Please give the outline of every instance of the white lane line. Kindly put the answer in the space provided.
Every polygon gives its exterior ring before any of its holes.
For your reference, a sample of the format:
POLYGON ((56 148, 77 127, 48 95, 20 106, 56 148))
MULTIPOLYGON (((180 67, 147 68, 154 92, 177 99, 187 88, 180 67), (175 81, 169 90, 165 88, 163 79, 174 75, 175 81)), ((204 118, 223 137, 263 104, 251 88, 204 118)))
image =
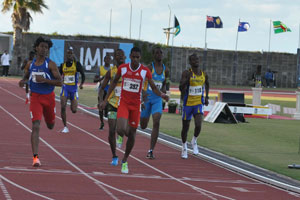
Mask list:
MULTIPOLYGON (((107 187, 114 190, 132 197, 139 199, 145 200, 145 198, 132 194, 120 189, 114 187, 98 180, 91 176, 87 173, 74 164, 64 156, 52 146, 48 143, 41 137, 40 136, 40 141, 42 141, 47 146, 64 160, 70 165, 78 171, 83 175, 90 179, 90 180, 94 181, 95 184, 99 185, 99 184, 107 187)), ((20 124, 26 129, 30 132, 31 132, 31 129, 29 128, 18 119, 15 116, 5 109, 0 105, 0 108, 4 111, 15 120, 20 124)), ((109 194, 112 194, 107 193, 111 198, 115 198, 109 194)))
MULTIPOLYGON (((189 187, 194 190, 209 198, 213 200, 217 199, 209 195, 212 195, 224 198, 229 200, 233 200, 235 199, 229 197, 218 194, 195 186, 191 184, 185 182, 162 171, 156 168, 137 158, 131 155, 130 155, 132 158, 136 160, 150 168, 174 180, 189 187)), ((65 158, 65 157, 53 148, 53 147, 40 137, 40 140, 46 144, 46 145, 60 156, 67 162, 76 169, 82 173, 82 174, 96 182, 99 180, 95 179, 65 158)), ((107 145, 109 145, 109 143, 97 137, 91 133, 69 122, 67 123, 96 139, 106 144, 107 145)), ((6 112, 16 120, 23 126, 28 130, 31 132, 31 130, 25 125, 11 114, 8 112, 6 112)), ((15 96, 16 96, 24 101, 26 100, 18 96, 3 88, 0 88, 15 96)), ((104 183, 99 181, 101 183, 99 184, 108 185, 104 183)), ((56 118, 62 119, 56 115, 56 118)), ((124 153, 125 152, 119 149, 117 150, 119 150, 124 153)), ((107 185, 111 188, 113 186, 107 185)), ((5 109, 1 107, 3 106, 0 107, 3 109, 5 109)), ((126 191, 121 190, 124 192, 126 191)), ((128 193, 131 195, 133 194, 128 193)), ((138 197, 137 195, 136 198, 138 198, 138 197)), ((143 198, 141 197, 139 197, 139 198, 143 198)))
POLYGON ((3 179, 5 181, 18 188, 28 192, 29 193, 30 193, 43 198, 49 200, 55 200, 53 199, 48 197, 35 192, 28 189, 13 182, 6 178, 0 174, 0 179, 3 179))
MULTIPOLYGON (((209 191, 202 188, 197 187, 191 184, 185 182, 173 176, 158 169, 141 160, 136 157, 132 155, 129 156, 134 159, 148 167, 168 177, 173 180, 185 185, 196 191, 209 198, 214 200, 215 198, 209 195, 212 195, 224 198, 229 200, 233 200, 234 199, 226 196, 225 196, 209 191)), ((92 137, 97 140, 106 144, 109 145, 108 142, 105 141, 89 132, 69 122, 67 122, 68 124, 92 137)), ((124 151, 117 148, 117 150, 118 150, 124 153, 124 151)), ((58 117, 56 117, 60 119, 62 118, 58 117)))
POLYGON ((0 187, 6 199, 7 200, 12 200, 12 199, 5 186, 4 183, 3 184, 1 177, 0 179, 0 187))

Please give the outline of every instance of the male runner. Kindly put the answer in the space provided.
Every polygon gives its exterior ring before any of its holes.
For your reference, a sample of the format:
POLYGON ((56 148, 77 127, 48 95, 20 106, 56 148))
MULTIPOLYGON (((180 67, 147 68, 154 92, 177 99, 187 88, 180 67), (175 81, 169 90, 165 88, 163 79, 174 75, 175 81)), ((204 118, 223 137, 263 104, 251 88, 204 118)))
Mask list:
POLYGON ((59 69, 61 76, 62 74, 63 80, 63 85, 61 91, 60 97, 61 107, 61 116, 64 127, 62 131, 60 132, 64 133, 68 133, 69 131, 68 126, 67 128, 66 113, 67 100, 70 99, 71 103, 71 109, 72 113, 76 113, 77 112, 78 100, 78 86, 77 88, 78 80, 78 71, 81 75, 81 82, 79 86, 80 89, 83 89, 83 85, 85 80, 85 75, 83 69, 79 61, 76 62, 74 58, 73 48, 69 47, 67 51, 66 58, 67 58, 65 63, 62 63, 59 69))
POLYGON ((199 154, 197 143, 197 139, 200 133, 203 119, 203 113, 204 105, 202 104, 208 105, 209 93, 209 87, 208 76, 200 69, 199 64, 199 58, 195 53, 189 56, 189 63, 192 67, 190 69, 183 71, 181 79, 179 88, 181 92, 181 96, 183 99, 182 125, 181 137, 182 139, 182 152, 181 157, 185 159, 189 158, 188 157, 187 148, 187 135, 189 128, 190 123, 192 116, 194 117, 195 127, 194 131, 194 135, 191 142, 193 149, 193 154, 195 155, 199 154), (205 92, 205 98, 204 95, 204 90, 205 92))
POLYGON ((157 89, 152 79, 152 75, 149 69, 141 64, 140 65, 141 54, 141 50, 137 47, 132 47, 130 55, 131 63, 124 64, 119 67, 117 73, 108 90, 108 93, 101 105, 101 109, 106 106, 108 98, 112 92, 115 88, 120 78, 122 78, 121 94, 119 104, 117 115, 117 131, 119 135, 125 135, 128 137, 126 145, 125 153, 122 160, 122 166, 121 173, 129 173, 127 159, 134 145, 135 141, 136 130, 138 126, 140 117, 141 96, 142 88, 144 84, 146 77, 154 93, 163 98, 168 100, 168 96, 157 89), (128 132, 127 129, 128 124, 129 125, 128 132))
POLYGON ((55 122, 55 95, 53 91, 55 86, 62 86, 62 81, 56 64, 47 57, 49 49, 52 47, 52 42, 41 37, 39 37, 34 44, 34 48, 36 52, 36 58, 30 64, 29 61, 25 67, 25 72, 23 79, 19 81, 19 86, 22 88, 29 78, 29 85, 31 93, 30 96, 30 113, 32 121, 32 128, 31 141, 33 156, 33 166, 36 167, 42 166, 38 156, 39 134, 40 126, 40 122, 43 115, 47 126, 49 129, 53 129, 55 122))
MULTIPOLYGON (((107 55, 104 58, 104 65, 99 67, 99 69, 97 73, 94 78, 94 82, 99 82, 100 84, 98 90, 98 104, 99 114, 100 122, 101 122, 99 130, 103 130, 104 127, 103 114, 104 116, 103 111, 100 107, 101 101, 100 103, 100 96, 99 91, 100 93, 100 88, 107 72, 111 67, 110 68, 111 60, 111 56, 107 55)), ((107 93, 107 91, 109 87, 109 85, 107 85, 104 90, 103 96, 101 98, 104 99, 107 93)), ((105 108, 105 115, 107 118, 107 112, 108 112, 107 108, 105 108)))
MULTIPOLYGON (((122 81, 120 78, 114 90, 108 98, 108 106, 107 104, 108 114, 109 134, 108 139, 110 146, 112 154, 112 160, 111 165, 116 166, 118 165, 118 157, 116 154, 116 138, 115 131, 116 133, 117 115, 117 111, 119 102, 119 98, 121 93, 121 89, 122 81)), ((109 70, 107 72, 101 86, 99 93, 100 102, 103 102, 103 96, 105 89, 108 84, 108 82, 113 80, 116 75, 119 66, 124 63, 124 57, 125 59, 124 51, 120 49, 117 49, 114 54, 114 58, 116 62, 116 65, 114 66, 109 70)))
MULTIPOLYGON (((151 113, 152 114, 153 124, 152 132, 151 134, 150 149, 147 154, 147 158, 151 159, 155 159, 153 152, 154 149, 156 144, 159 132, 160 121, 162 113, 162 98, 153 93, 152 89, 148 85, 147 94, 148 94, 147 99, 145 103, 145 109, 142 110, 141 114, 140 125, 143 130, 147 127, 150 117, 151 113)), ((161 48, 157 46, 153 49, 152 54, 153 52, 154 61, 148 67, 149 69, 152 73, 152 77, 155 84, 157 88, 165 93, 166 93, 166 79, 168 76, 169 72, 168 70, 162 62, 163 55, 162 52, 161 48)))
MULTIPOLYGON (((24 70, 24 74, 25 72, 26 74, 25 67, 29 61, 30 64, 34 58, 35 54, 35 52, 34 51, 30 51, 29 56, 28 58, 24 60, 22 65, 21 70, 24 70)), ((29 92, 29 88, 28 83, 25 83, 25 85, 26 99, 25 103, 28 104, 30 97, 29 92)))

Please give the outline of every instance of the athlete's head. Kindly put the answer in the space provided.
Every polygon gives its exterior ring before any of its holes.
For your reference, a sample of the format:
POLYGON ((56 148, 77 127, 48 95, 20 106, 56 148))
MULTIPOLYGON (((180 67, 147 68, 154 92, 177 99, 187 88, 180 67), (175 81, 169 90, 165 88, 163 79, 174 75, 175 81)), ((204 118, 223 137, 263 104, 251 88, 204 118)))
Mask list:
POLYGON ((161 47, 159 46, 155 46, 152 51, 153 57, 155 61, 160 62, 161 62, 163 57, 163 53, 161 47))
POLYGON ((70 46, 67 50, 67 54, 66 55, 67 61, 73 61, 74 60, 74 56, 73 47, 70 46))
POLYGON ((140 48, 137 47, 133 47, 131 50, 130 56, 131 62, 131 66, 135 68, 137 68, 139 65, 141 57, 141 52, 140 48))
POLYGON ((118 66, 124 63, 125 57, 124 51, 121 49, 117 49, 114 53, 114 58, 117 64, 117 66, 118 66))
POLYGON ((111 63, 111 56, 107 54, 104 58, 104 62, 105 66, 109 66, 111 63))
POLYGON ((189 58, 189 64, 193 67, 199 67, 199 58, 196 53, 194 53, 190 55, 189 58))
POLYGON ((35 52, 34 51, 30 51, 29 54, 29 60, 33 60, 34 56, 35 56, 35 52))
POLYGON ((44 38, 40 36, 41 37, 38 37, 34 44, 34 50, 35 50, 37 55, 40 56, 44 57, 48 55, 48 52, 51 47, 52 47, 53 43, 52 44, 51 40, 45 39, 44 38))

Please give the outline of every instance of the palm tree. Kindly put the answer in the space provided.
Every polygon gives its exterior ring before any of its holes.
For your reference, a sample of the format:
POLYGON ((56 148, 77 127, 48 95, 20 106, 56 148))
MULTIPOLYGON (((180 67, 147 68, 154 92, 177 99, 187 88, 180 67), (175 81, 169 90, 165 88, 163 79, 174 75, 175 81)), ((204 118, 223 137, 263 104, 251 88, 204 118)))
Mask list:
POLYGON ((24 29, 24 31, 28 31, 30 28, 30 23, 32 20, 32 18, 29 12, 30 11, 34 12, 35 13, 43 13, 41 8, 45 8, 48 9, 47 5, 44 2, 44 0, 3 0, 2 7, 2 12, 4 13, 9 11, 13 8, 13 12, 11 16, 12 20, 13 30, 14 28, 13 39, 13 44, 14 44, 12 61, 10 69, 10 74, 17 75, 20 71, 20 66, 22 61, 24 57, 22 49, 23 37, 22 33, 24 29))

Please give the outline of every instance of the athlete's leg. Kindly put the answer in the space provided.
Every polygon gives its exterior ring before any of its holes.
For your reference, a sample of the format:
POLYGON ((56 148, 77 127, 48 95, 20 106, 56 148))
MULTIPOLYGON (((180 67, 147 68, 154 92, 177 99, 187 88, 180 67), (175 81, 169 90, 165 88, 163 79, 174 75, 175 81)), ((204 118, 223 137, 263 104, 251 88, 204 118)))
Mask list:
POLYGON ((161 113, 158 112, 152 115, 153 123, 153 128, 152 130, 151 137, 150 150, 154 150, 157 140, 159 133, 160 121, 161 117, 161 113))
POLYGON ((200 114, 196 114, 194 117, 195 128, 194 131, 194 136, 196 139, 199 135, 201 131, 202 123, 203 119, 203 115, 199 113, 200 114))
POLYGON ((66 127, 66 110, 67 102, 67 98, 66 96, 62 96, 60 97, 61 107, 61 115, 62 121, 64 126, 66 127))
POLYGON ((40 122, 40 120, 36 120, 32 122, 32 126, 31 143, 33 155, 38 155, 39 138, 40 122))
POLYGON ((127 137, 128 137, 126 144, 126 147, 124 156, 122 160, 123 163, 127 162, 127 160, 133 148, 135 143, 136 129, 136 128, 129 126, 129 132, 127 137))
POLYGON ((100 98, 98 95, 98 108, 100 123, 100 128, 98 129, 102 130, 104 126, 103 115, 103 111, 100 107, 101 101, 100 103, 100 98))
POLYGON ((117 120, 115 119, 108 119, 109 128, 109 132, 108 139, 110 146, 113 157, 116 157, 116 136, 115 131, 116 133, 116 128, 117 120))
POLYGON ((142 129, 143 129, 147 128, 151 113, 151 104, 148 100, 145 104, 144 102, 144 108, 141 113, 140 121, 140 125, 142 129))

